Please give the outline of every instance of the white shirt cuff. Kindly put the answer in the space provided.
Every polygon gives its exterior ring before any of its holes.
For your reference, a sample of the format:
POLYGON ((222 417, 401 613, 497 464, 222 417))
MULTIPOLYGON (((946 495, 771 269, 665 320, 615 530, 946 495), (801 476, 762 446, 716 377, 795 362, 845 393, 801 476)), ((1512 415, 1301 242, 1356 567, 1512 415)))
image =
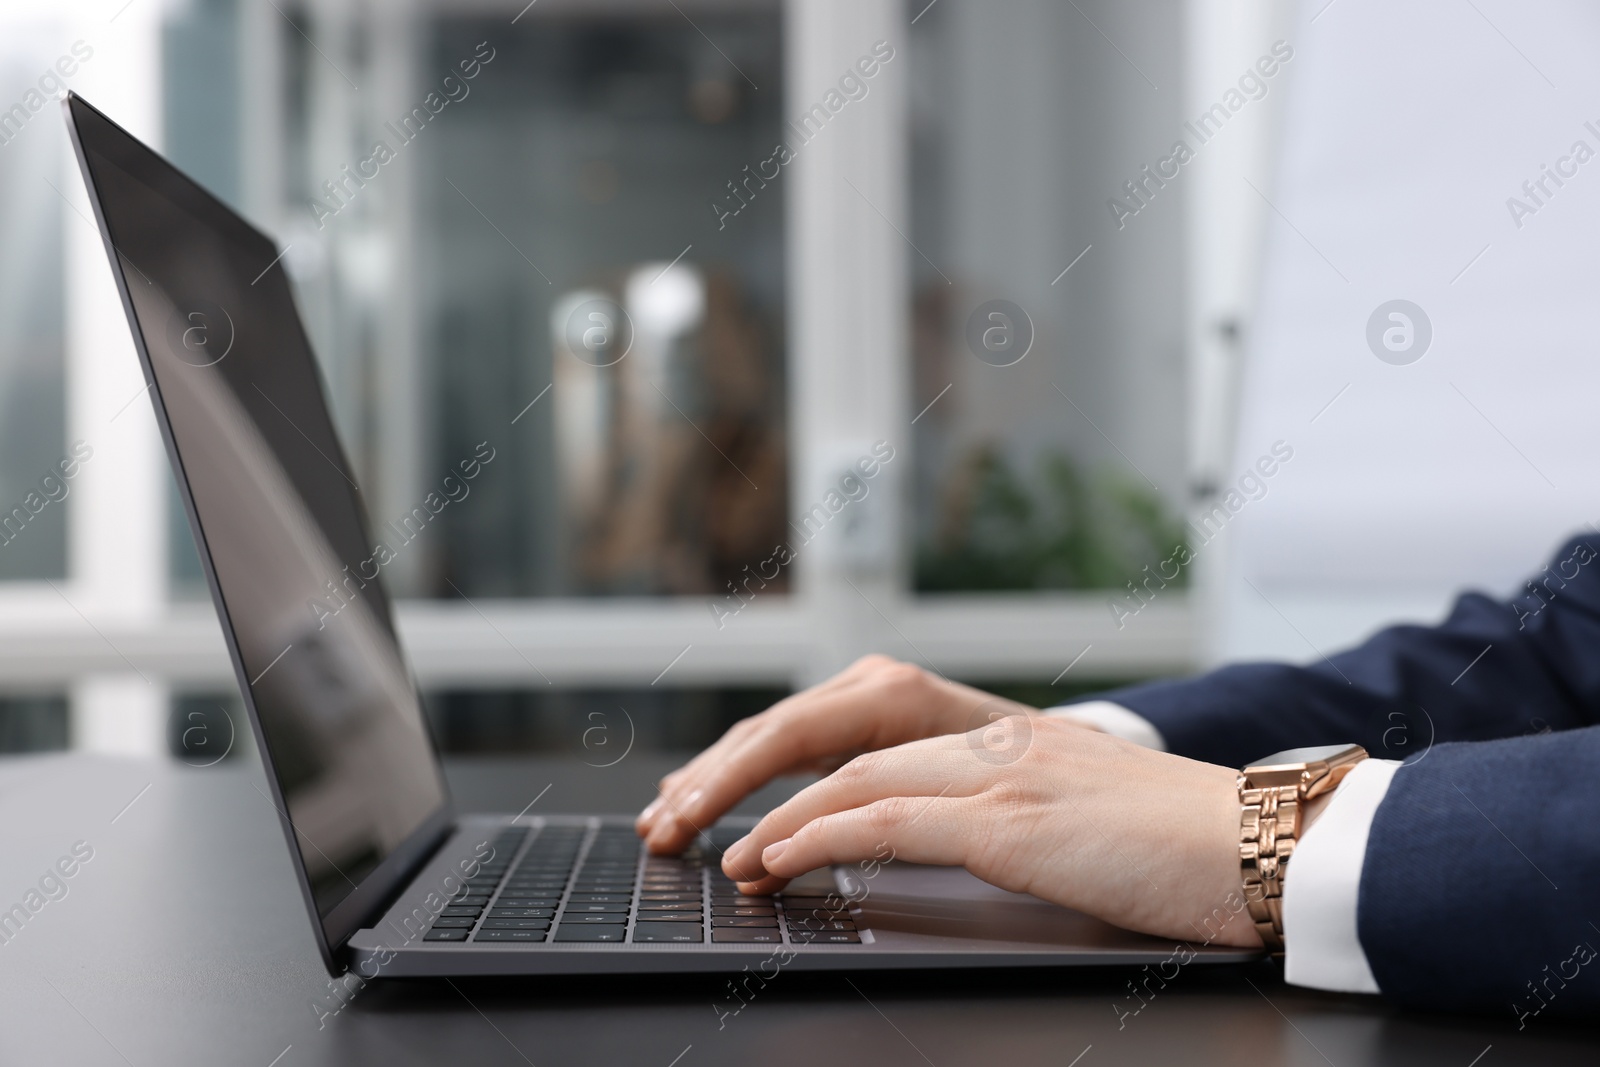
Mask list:
POLYGON ((1153 750, 1166 752, 1164 737, 1147 719, 1111 701, 1099 700, 1047 709, 1043 713, 1048 716, 1065 719, 1100 729, 1104 732, 1153 750))
POLYGON ((1395 760, 1366 759, 1357 765, 1343 780, 1319 818, 1295 846, 1289 872, 1284 881, 1283 911, 1286 982, 1330 991, 1376 993, 1380 991, 1359 940, 1357 914, 1360 881, 1372 821, 1401 763, 1395 760))

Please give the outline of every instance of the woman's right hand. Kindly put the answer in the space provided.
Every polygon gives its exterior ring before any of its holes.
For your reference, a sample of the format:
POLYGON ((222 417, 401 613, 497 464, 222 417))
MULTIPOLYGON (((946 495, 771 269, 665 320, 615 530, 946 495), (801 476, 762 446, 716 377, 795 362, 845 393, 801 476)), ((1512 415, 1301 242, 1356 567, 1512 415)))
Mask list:
POLYGON ((779 775, 809 772, 828 774, 859 754, 945 734, 967 732, 1003 716, 1036 714, 1035 709, 934 675, 917 666, 876 655, 862 658, 843 672, 734 725, 719 741, 660 782, 660 795, 637 817, 636 828, 654 854, 681 852, 701 829, 708 828, 743 798, 779 775))

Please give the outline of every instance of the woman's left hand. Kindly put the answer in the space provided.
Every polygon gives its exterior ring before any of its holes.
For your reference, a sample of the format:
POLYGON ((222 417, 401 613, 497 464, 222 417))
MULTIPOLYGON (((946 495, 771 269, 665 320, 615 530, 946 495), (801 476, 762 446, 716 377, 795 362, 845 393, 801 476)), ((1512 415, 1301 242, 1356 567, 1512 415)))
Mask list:
POLYGON ((765 816, 750 834, 727 850, 722 867, 748 893, 772 893, 796 876, 827 865, 884 859, 964 867, 987 883, 1065 905, 1137 932, 1239 946, 1261 944, 1247 913, 1237 909, 1242 893, 1238 852, 1240 813, 1235 770, 1148 749, 1047 717, 1013 715, 974 731, 911 742, 858 757, 765 816))

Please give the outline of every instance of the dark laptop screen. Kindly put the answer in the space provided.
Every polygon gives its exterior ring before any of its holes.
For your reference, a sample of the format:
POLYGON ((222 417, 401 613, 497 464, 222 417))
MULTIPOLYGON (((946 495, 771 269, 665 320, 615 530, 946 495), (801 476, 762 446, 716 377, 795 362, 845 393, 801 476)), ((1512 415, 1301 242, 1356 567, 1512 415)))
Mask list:
POLYGON ((325 917, 445 802, 445 791, 418 699, 398 645, 358 487, 332 426, 318 371, 273 243, 91 108, 72 100, 73 120, 143 341, 197 522, 196 541, 209 562, 223 623, 231 629, 319 916, 325 917))

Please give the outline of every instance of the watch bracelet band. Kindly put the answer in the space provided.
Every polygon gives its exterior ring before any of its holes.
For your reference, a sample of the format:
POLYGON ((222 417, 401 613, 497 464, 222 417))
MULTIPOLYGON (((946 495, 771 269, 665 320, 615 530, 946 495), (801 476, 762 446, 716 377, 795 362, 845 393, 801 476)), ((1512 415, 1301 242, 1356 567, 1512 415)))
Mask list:
POLYGON ((1263 943, 1276 956, 1283 956, 1282 890, 1284 877, 1300 830, 1301 811, 1300 787, 1293 785, 1248 787, 1243 776, 1238 780, 1242 808, 1239 852, 1245 904, 1263 943))

